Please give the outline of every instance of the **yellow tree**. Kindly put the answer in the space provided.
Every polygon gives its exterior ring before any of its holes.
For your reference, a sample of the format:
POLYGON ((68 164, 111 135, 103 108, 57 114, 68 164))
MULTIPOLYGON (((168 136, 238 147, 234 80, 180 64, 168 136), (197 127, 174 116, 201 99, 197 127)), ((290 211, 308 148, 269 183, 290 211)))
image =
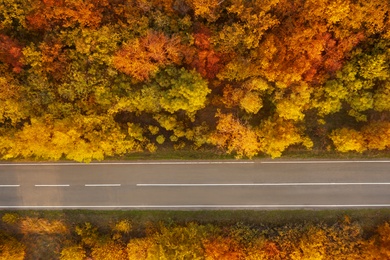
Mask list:
POLYGON ((23 106, 21 92, 21 87, 17 85, 17 83, 9 79, 4 77, 0 77, 0 123, 4 123, 8 120, 10 120, 11 124, 15 126, 19 122, 26 117, 26 113, 23 106))
POLYGON ((93 259, 106 260, 118 259, 122 260, 128 259, 127 256, 126 249, 125 251, 125 246, 118 242, 112 241, 114 240, 109 239, 109 240, 98 244, 91 248, 91 254, 93 258, 93 259))
POLYGON ((151 237, 148 237, 144 238, 131 238, 127 245, 126 250, 128 258, 126 259, 131 260, 154 259, 153 258, 152 251, 150 251, 155 245, 155 240, 151 237))
POLYGON ((60 260, 84 260, 86 257, 86 252, 81 246, 77 245, 72 245, 74 246, 70 246, 64 247, 61 251, 60 256, 60 260))
POLYGON ((278 4, 279 0, 259 1, 251 1, 251 2, 240 0, 232 0, 226 8, 227 14, 227 20, 215 34, 212 40, 217 50, 225 54, 242 53, 249 49, 254 49, 258 47, 261 40, 265 32, 279 23, 278 19, 273 14, 274 6, 278 4))
POLYGON ((242 123, 239 119, 235 117, 231 114, 224 114, 218 111, 216 115, 218 119, 216 130, 211 135, 209 141, 210 143, 219 147, 223 149, 226 149, 227 153, 234 153, 238 159, 244 156, 250 158, 258 154, 260 150, 259 145, 259 141, 257 137, 256 132, 249 126, 242 123))
POLYGON ((267 94, 271 93, 273 88, 266 81, 261 78, 254 77, 244 81, 242 84, 233 87, 232 85, 228 84, 224 86, 222 96, 220 100, 226 108, 232 108, 238 106, 247 113, 252 114, 257 114, 263 106, 263 97, 267 92, 267 94))
POLYGON ((205 260, 227 260, 244 259, 245 255, 244 250, 240 244, 235 240, 231 238, 219 236, 219 237, 207 239, 203 241, 203 243, 205 254, 205 260))
POLYGON ((373 105, 375 110, 378 111, 382 112, 383 111, 390 111, 390 82, 386 81, 384 82, 378 86, 378 88, 375 92, 374 97, 373 95, 374 102, 373 100, 374 104, 373 105))
POLYGON ((269 155, 273 158, 280 157, 285 149, 291 145, 300 144, 310 150, 313 145, 312 141, 304 134, 304 129, 296 126, 292 120, 286 120, 282 118, 278 117, 274 117, 263 121, 255 130, 257 135, 259 139, 259 150, 269 155))
POLYGON ((149 252, 148 257, 150 253, 150 259, 188 259, 199 260, 204 258, 204 249, 202 245, 202 241, 206 236, 206 227, 198 225, 194 223, 190 223, 185 226, 177 226, 168 228, 166 227, 162 227, 159 233, 155 234, 155 240, 156 242, 149 252))
POLYGON ((377 233, 365 246, 365 253, 367 253, 363 256, 367 259, 374 260, 390 259, 390 226, 388 222, 386 222, 378 227, 377 229, 377 233))
POLYGON ((0 233, 0 260, 21 260, 25 259, 26 253, 26 247, 14 237, 10 236, 2 231, 0 233))
POLYGON ((338 151, 342 152, 355 151, 361 153, 367 149, 365 141, 363 136, 360 132, 353 129, 343 128, 339 129, 337 129, 332 131, 330 135, 330 139, 332 140, 335 147, 338 151))
POLYGON ((293 86, 287 89, 278 89, 273 97, 274 99, 273 101, 276 107, 276 111, 280 117, 287 120, 300 121, 304 119, 304 112, 311 107, 311 96, 312 90, 307 83, 303 82, 293 86))
POLYGON ((195 113, 206 105, 207 96, 211 91, 208 87, 208 82, 201 77, 200 74, 195 71, 188 71, 183 68, 179 70, 173 67, 169 67, 157 77, 157 81, 163 91, 160 101, 161 107, 168 112, 173 113, 183 109, 191 118, 195 113))
POLYGON ((199 17, 202 17, 207 18, 212 21, 215 21, 218 17, 218 12, 216 12, 216 8, 217 9, 219 4, 219 0, 190 0, 189 2, 194 11, 195 15, 199 17))
POLYGON ((318 228, 314 227, 310 227, 309 229, 303 236, 299 242, 299 246, 291 253, 290 258, 293 260, 316 260, 327 259, 326 248, 327 239, 326 233, 322 230, 318 228))

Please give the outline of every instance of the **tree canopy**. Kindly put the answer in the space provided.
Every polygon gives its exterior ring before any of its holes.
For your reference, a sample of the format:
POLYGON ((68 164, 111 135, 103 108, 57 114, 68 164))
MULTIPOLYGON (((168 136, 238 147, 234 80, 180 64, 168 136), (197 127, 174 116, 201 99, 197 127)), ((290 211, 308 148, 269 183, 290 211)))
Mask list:
POLYGON ((0 155, 1 159, 34 158, 57 160, 63 158, 86 162, 138 151, 155 151, 163 146, 199 148, 203 146, 212 147, 239 157, 251 157, 262 154, 278 158, 286 149, 334 149, 341 152, 351 151, 390 150, 388 142, 390 127, 390 5, 388 1, 272 0, 225 0, 166 0, 162 1, 122 0, 75 1, 71 0, 3 0, 0 4, 0 155))

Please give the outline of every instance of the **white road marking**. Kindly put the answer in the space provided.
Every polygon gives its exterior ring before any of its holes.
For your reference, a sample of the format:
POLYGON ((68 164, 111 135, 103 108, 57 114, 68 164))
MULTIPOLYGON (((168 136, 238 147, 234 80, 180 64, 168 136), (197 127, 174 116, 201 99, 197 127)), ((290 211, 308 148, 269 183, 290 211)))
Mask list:
POLYGON ((192 184, 188 183, 182 183, 168 184, 170 183, 162 184, 164 183, 156 184, 152 183, 148 184, 144 183, 138 184, 136 184, 136 186, 145 187, 188 187, 211 186, 213 187, 218 186, 337 186, 360 185, 390 185, 390 183, 389 182, 385 183, 356 183, 350 182, 352 183, 226 183, 220 184, 216 183, 210 184, 212 183, 196 183, 192 184))
POLYGON ((257 163, 264 164, 327 164, 340 163, 338 164, 347 163, 390 163, 390 160, 305 160, 277 161, 279 160, 271 161, 241 161, 236 161, 160 161, 132 162, 103 162, 81 163, 75 163, 71 162, 67 163, 0 163, 0 166, 92 166, 101 165, 99 166, 108 165, 202 165, 235 164, 253 164, 257 163))
POLYGON ((390 163, 390 160, 326 160, 305 160, 277 161, 279 160, 271 161, 251 161, 246 161, 161 161, 131 162, 103 162, 81 163, 70 162, 60 163, 61 162, 55 163, 0 163, 0 167, 5 166, 78 166, 101 165, 188 165, 227 164, 252 164, 256 163, 265 164, 308 164, 341 163, 390 163))
POLYGON ((85 184, 85 187, 119 187, 122 185, 120 184, 85 184))
POLYGON ((149 162, 107 162, 85 163, 6 163, 0 164, 0 166, 78 166, 99 165, 197 165, 220 164, 254 164, 254 161, 178 161, 166 162, 151 161, 149 162))
POLYGON ((273 204, 258 205, 105 205, 107 206, 99 205, 89 205, 91 206, 84 205, 78 206, 76 205, 72 206, 68 205, 64 206, 55 205, 51 206, 12 206, 0 205, 0 208, 13 208, 17 209, 28 208, 38 208, 36 209, 45 208, 133 208, 138 209, 161 208, 216 208, 214 209, 221 208, 291 208, 348 208, 355 207, 359 208, 382 207, 390 207, 390 204, 348 204, 344 205, 340 204, 323 204, 325 205, 317 204, 285 204, 281 205, 273 204))
POLYGON ((20 185, 0 185, 0 187, 20 187, 20 185))
POLYGON ((39 184, 35 185, 35 187, 68 187, 71 185, 67 184, 39 184))
POLYGON ((296 161, 293 160, 289 161, 262 161, 259 163, 264 164, 324 164, 343 163, 390 163, 390 160, 333 160, 318 160, 314 161, 308 160, 304 160, 296 161))

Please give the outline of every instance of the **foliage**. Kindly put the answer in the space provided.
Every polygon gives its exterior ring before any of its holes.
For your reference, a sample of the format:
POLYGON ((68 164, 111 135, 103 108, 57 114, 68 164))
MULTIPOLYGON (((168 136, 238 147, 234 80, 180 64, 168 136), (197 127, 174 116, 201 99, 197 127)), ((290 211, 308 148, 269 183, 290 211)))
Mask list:
POLYGON ((2 0, 0 4, 0 158, 5 159, 32 159, 53 160, 66 159, 87 162, 144 151, 154 152, 162 147, 178 148, 189 147, 196 149, 212 146, 241 157, 254 157, 262 153, 278 158, 292 144, 301 149, 311 149, 312 145, 322 142, 321 147, 333 147, 339 151, 352 151, 389 150, 386 136, 390 107, 390 35, 390 2, 378 0, 367 1, 315 0, 302 1, 286 0, 249 1, 243 0, 169 0, 157 1, 135 0, 130 3, 120 0, 28 0, 2 0), (316 129, 322 129, 321 138, 316 129))
POLYGON ((179 46, 179 38, 167 38, 164 34, 156 32, 149 32, 147 36, 145 36, 140 39, 135 39, 123 46, 114 57, 114 66, 119 70, 141 81, 147 80, 153 75, 159 71, 159 67, 163 65, 168 65, 174 63, 179 63, 181 58, 178 50, 179 46))
POLYGON ((84 249, 80 246, 70 246, 63 248, 61 252, 60 260, 81 260, 85 259, 86 255, 86 253, 84 249))
POLYGON ((7 213, 2 216, 2 221, 8 224, 15 224, 19 219, 19 218, 18 214, 12 213, 7 213))
POLYGON ((27 218, 22 218, 18 224, 20 225, 20 228, 23 233, 56 233, 60 234, 62 233, 66 233, 69 231, 66 225, 62 222, 58 220, 50 221, 46 219, 40 218, 33 218, 25 217, 27 218))
POLYGON ((366 150, 365 144, 364 143, 364 139, 361 133, 353 129, 341 128, 343 129, 337 129, 333 131, 330 137, 332 140, 337 150, 343 152, 352 151, 356 151, 360 153, 366 150))
POLYGON ((337 150, 343 152, 352 151, 356 151, 361 153, 367 149, 372 150, 384 150, 390 148, 390 142, 389 138, 390 130, 390 126, 389 122, 374 121, 369 124, 364 126, 360 131, 353 129, 343 128, 334 130, 330 136, 337 150))
POLYGON ((3 260, 11 260, 9 259, 21 260, 25 259, 26 253, 25 254, 26 248, 26 246, 21 242, 16 239, 16 238, 9 235, 1 231, 0 234, 0 259, 3 260))
POLYGON ((94 260, 95 259, 103 260, 118 259, 126 259, 127 257, 126 253, 125 248, 122 244, 118 243, 113 242, 115 241, 110 240, 110 241, 105 242, 96 246, 92 248, 92 252, 91 254, 94 260))
POLYGON ((183 68, 178 70, 173 67, 163 71, 166 72, 157 76, 157 81, 161 88, 167 90, 162 92, 162 96, 160 102, 162 108, 171 113, 181 110, 186 111, 189 115, 193 115, 198 110, 204 107, 206 102, 206 97, 210 90, 207 83, 199 74, 194 71, 188 71, 183 68))
POLYGON ((114 228, 114 232, 115 231, 127 234, 131 231, 132 227, 131 222, 129 220, 125 219, 123 220, 122 220, 117 223, 116 224, 114 228))
POLYGON ((242 158, 240 157, 246 156, 250 158, 257 154, 259 150, 259 142, 255 132, 250 127, 246 126, 231 114, 223 114, 219 112, 215 115, 219 118, 217 126, 215 131, 210 138, 210 142, 215 145, 226 148, 228 153, 234 152, 237 158, 242 158))
POLYGON ((312 141, 302 133, 302 129, 300 129, 290 120, 285 120, 281 118, 276 118, 263 121, 257 129, 256 133, 259 139, 260 145, 260 150, 268 154, 273 158, 280 157, 282 153, 285 149, 291 145, 297 144, 301 144, 307 148, 310 149, 313 145, 312 141))
POLYGON ((181 260, 190 259, 203 259, 203 253, 202 240, 206 235, 206 227, 198 225, 194 223, 190 223, 185 227, 178 226, 176 227, 168 228, 164 226, 162 227, 160 232, 155 236, 155 244, 150 250, 149 254, 152 259, 183 259, 181 260))
POLYGON ((36 232, 24 232, 22 227, 17 223, 3 225, 0 234, 0 259, 44 258, 49 256, 54 259, 133 259, 282 259, 387 259, 389 255, 389 234, 388 211, 355 210, 343 215, 346 211, 321 211, 317 212, 289 211, 287 215, 282 212, 247 212, 198 212, 194 214, 186 212, 157 212, 154 220, 145 225, 145 219, 141 216, 149 216, 150 212, 119 213, 124 219, 118 221, 118 211, 107 214, 85 211, 68 211, 58 214, 51 212, 22 212, 19 216, 19 221, 35 219, 43 223, 69 223, 69 232, 59 236, 35 228, 36 232), (112 232, 127 232, 130 221, 133 228, 129 235, 120 239, 111 238, 112 232), (167 220, 168 215, 177 217, 177 221, 167 220), (118 225, 127 227, 117 229, 118 225), (56 240, 54 244, 47 241, 56 240), (206 218, 199 219, 200 215, 206 218), (39 254, 35 251, 42 250, 39 254))

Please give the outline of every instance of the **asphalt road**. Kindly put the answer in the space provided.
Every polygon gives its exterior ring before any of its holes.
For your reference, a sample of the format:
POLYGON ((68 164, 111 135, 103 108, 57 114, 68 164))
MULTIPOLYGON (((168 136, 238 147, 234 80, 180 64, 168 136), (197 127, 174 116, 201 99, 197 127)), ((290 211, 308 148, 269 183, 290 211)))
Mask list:
POLYGON ((216 209, 241 209, 250 208, 254 209, 333 208, 367 208, 390 207, 390 161, 274 161, 178 161, 174 162, 150 161, 80 164, 74 163, 58 163, 42 164, 28 163, 22 164, 0 163, 0 209, 63 209, 67 208, 100 209, 216 209))

